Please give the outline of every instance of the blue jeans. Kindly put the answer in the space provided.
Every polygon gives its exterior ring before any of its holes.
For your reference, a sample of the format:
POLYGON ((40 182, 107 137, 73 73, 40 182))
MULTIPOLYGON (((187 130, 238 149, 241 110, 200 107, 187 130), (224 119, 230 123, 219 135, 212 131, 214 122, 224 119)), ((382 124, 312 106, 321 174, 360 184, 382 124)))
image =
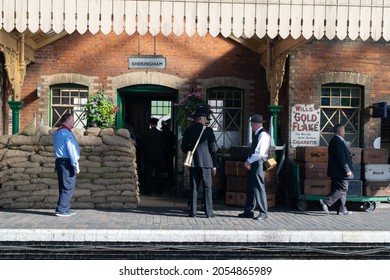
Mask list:
POLYGON ((70 210, 70 204, 73 193, 75 189, 76 181, 76 174, 74 168, 71 164, 70 159, 56 159, 55 164, 56 169, 58 178, 59 196, 56 209, 56 213, 68 213, 70 210))

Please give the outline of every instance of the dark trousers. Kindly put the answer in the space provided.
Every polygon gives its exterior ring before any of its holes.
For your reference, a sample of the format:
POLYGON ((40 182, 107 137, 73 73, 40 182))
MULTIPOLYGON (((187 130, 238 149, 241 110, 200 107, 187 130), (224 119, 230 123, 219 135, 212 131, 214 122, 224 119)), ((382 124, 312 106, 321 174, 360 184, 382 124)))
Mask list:
POLYGON ((162 161, 146 161, 145 164, 145 187, 146 187, 144 191, 146 193, 150 193, 155 191, 157 193, 161 193, 162 191, 161 181, 162 171, 162 161))
POLYGON ((334 203, 339 202, 339 210, 343 212, 343 211, 347 211, 346 206, 346 200, 349 183, 349 180, 340 179, 336 178, 331 178, 331 184, 332 190, 330 194, 326 196, 323 200, 326 205, 330 207, 330 205, 331 207, 334 203))
POLYGON ((247 198, 245 208, 245 212, 252 212, 256 209, 256 205, 258 205, 260 213, 267 214, 268 210, 267 199, 265 189, 265 170, 262 161, 258 161, 251 164, 251 168, 248 172, 247 181, 247 198))
POLYGON ((71 164, 70 159, 56 159, 55 164, 57 174, 58 178, 59 198, 58 199, 56 208, 56 212, 61 213, 68 213, 70 210, 70 204, 72 197, 76 184, 76 174, 74 168, 71 164))
POLYGON ((206 168, 192 167, 189 169, 190 175, 190 214, 196 215, 197 211, 197 205, 198 193, 201 181, 203 181, 204 194, 205 212, 206 215, 209 216, 213 215, 212 189, 212 168, 206 168))

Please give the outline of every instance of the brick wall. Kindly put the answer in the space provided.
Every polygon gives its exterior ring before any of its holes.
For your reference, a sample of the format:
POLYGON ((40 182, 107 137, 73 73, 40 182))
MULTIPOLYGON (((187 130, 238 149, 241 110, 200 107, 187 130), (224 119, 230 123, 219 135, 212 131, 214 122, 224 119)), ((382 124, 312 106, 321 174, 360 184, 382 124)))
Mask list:
MULTIPOLYGON (((183 82, 177 85, 180 94, 186 94, 193 88, 205 92, 204 84, 202 81, 219 77, 240 79, 251 86, 245 88, 245 93, 249 101, 245 119, 252 113, 256 111, 265 111, 270 97, 266 93, 264 73, 260 73, 258 55, 246 48, 231 40, 221 37, 200 37, 196 35, 192 37, 184 36, 166 36, 160 35, 154 38, 148 34, 141 36, 116 35, 112 34, 106 35, 99 33, 95 35, 89 34, 80 35, 75 33, 64 37, 36 51, 35 62, 27 66, 27 73, 22 90, 22 98, 24 105, 20 113, 20 128, 32 122, 34 112, 42 113, 46 124, 48 116, 49 92, 50 82, 76 82, 89 87, 90 91, 94 93, 101 83, 106 86, 106 92, 116 98, 116 89, 128 85, 117 83, 118 77, 125 77, 136 74, 142 76, 159 73, 163 74, 164 78, 160 75, 158 80, 162 85, 169 84, 168 80, 178 79, 183 82), (128 70, 128 57, 138 54, 149 55, 155 54, 167 57, 167 68, 159 70, 128 70), (68 79, 60 80, 57 75, 72 75, 75 74, 85 78, 68 79), (259 96, 267 102, 257 103, 252 99, 254 95, 259 96), (36 90, 38 83, 41 87, 42 93, 40 98, 36 98, 36 90), (53 80, 54 75, 58 79, 53 80)), ((214 86, 229 86, 229 84, 217 84, 214 86)), ((221 83, 225 80, 220 78, 221 83)))
MULTIPOLYGON (((372 147, 374 139, 380 136, 380 119, 374 119, 370 117, 370 106, 374 103, 383 101, 390 102, 390 91, 387 86, 390 81, 390 50, 387 43, 379 42, 338 41, 320 40, 322 41, 313 41, 303 46, 292 52, 289 58, 289 71, 286 82, 288 86, 288 99, 283 99, 283 102, 289 102, 283 107, 285 108, 297 103, 312 103, 320 105, 321 85, 328 83, 347 83, 360 85, 364 87, 363 109, 363 120, 364 140, 363 138, 364 147, 372 147)), ((289 119, 287 110, 284 110, 282 118, 283 122, 282 126, 284 131, 289 131, 288 123, 289 119)), ((283 133, 283 137, 288 136, 283 133)))

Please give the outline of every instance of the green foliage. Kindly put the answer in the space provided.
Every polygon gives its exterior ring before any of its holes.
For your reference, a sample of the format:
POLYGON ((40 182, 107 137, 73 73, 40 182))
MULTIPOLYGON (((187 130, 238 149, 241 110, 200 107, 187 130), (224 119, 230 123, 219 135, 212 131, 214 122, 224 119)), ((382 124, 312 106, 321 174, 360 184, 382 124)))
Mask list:
POLYGON ((202 98, 202 97, 201 93, 197 92, 199 93, 191 92, 193 93, 190 93, 185 97, 179 101, 180 102, 173 105, 178 108, 177 110, 176 121, 182 132, 188 127, 193 124, 194 120, 194 116, 195 110, 199 105, 205 105, 206 103, 202 98))
POLYGON ((119 107, 115 105, 113 99, 110 97, 105 95, 103 87, 93 95, 89 97, 89 101, 85 107, 84 110, 87 120, 87 127, 112 128, 114 128, 115 122, 115 114, 119 111, 119 107))

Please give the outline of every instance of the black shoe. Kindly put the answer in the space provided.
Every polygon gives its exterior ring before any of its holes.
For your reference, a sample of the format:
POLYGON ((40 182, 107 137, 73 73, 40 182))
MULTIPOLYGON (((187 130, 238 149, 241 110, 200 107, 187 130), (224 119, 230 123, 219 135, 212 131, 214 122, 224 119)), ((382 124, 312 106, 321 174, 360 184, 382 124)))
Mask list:
POLYGON ((245 211, 242 213, 238 214, 238 217, 243 218, 254 218, 254 213, 252 212, 245 211))
POLYGON ((191 213, 187 216, 190 217, 196 218, 196 215, 192 213, 191 213))
POLYGON ((257 220, 264 220, 268 218, 268 215, 263 213, 259 214, 258 216, 253 219, 257 220))
POLYGON ((338 211, 337 214, 340 215, 351 215, 352 213, 353 212, 349 211, 345 210, 347 211, 338 211))
POLYGON ((323 211, 327 214, 329 214, 328 206, 327 206, 323 200, 324 199, 320 199, 319 201, 322 206, 323 211))

